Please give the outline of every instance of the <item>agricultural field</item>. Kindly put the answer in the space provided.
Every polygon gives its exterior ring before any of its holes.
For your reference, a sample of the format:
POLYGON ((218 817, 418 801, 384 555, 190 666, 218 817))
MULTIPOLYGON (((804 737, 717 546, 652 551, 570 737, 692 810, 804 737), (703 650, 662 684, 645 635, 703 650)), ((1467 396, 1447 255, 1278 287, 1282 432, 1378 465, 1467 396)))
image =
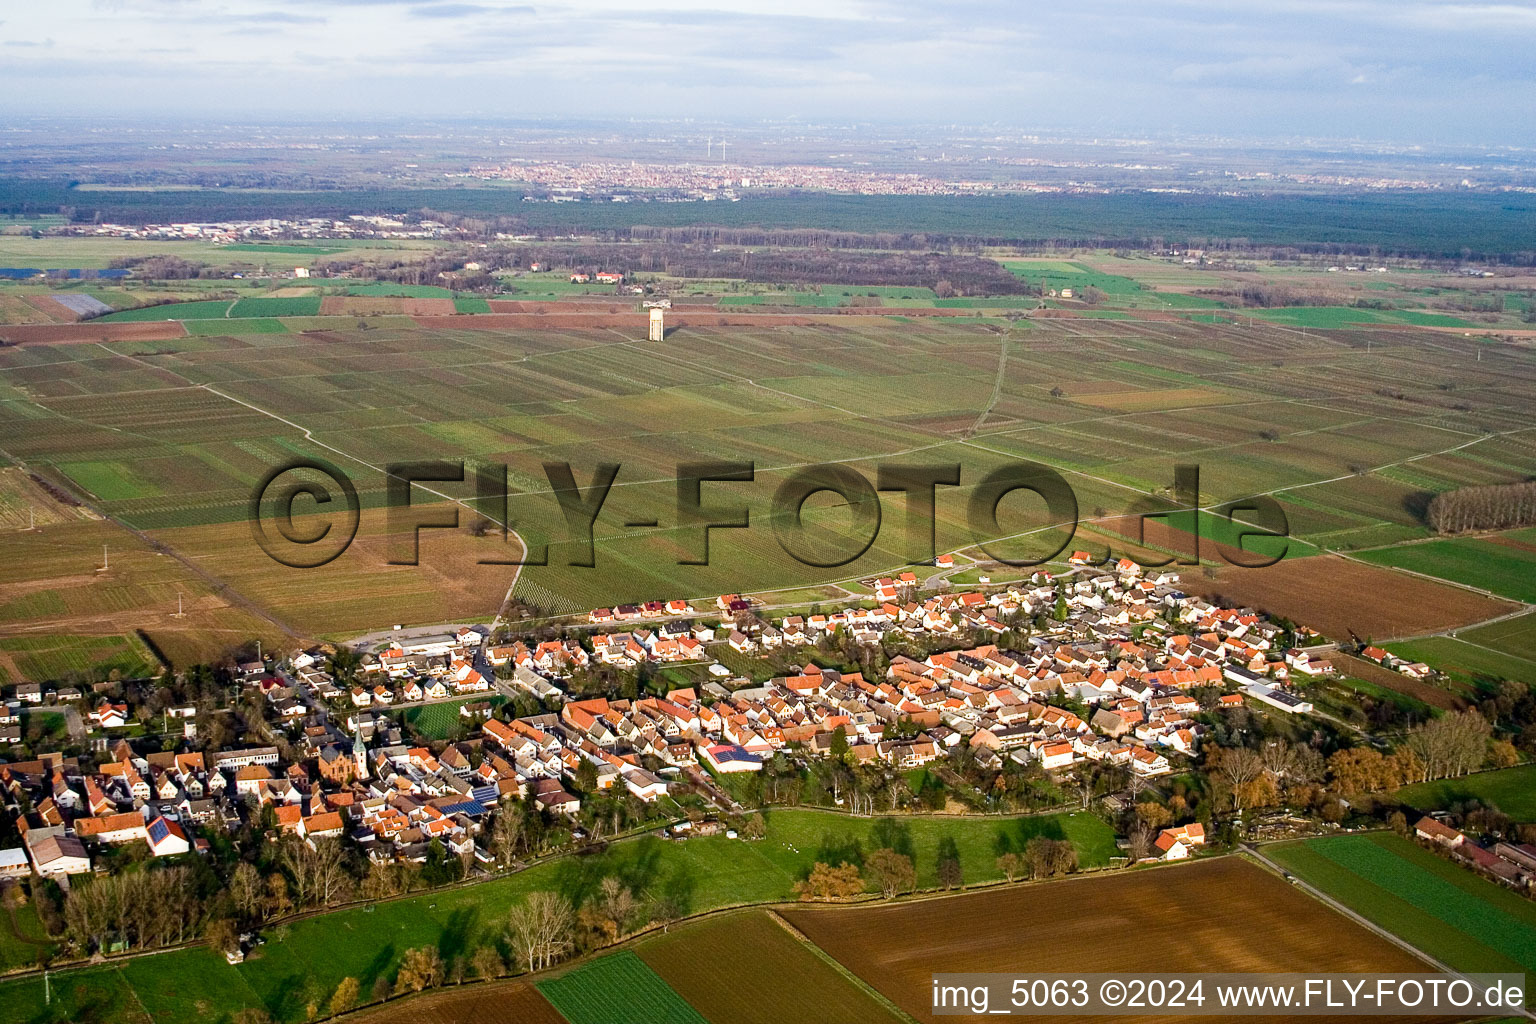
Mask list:
POLYGON ((1293 971, 1409 971, 1425 969, 1416 958, 1291 887, 1275 875, 1241 859, 1228 857, 1102 877, 1082 877, 933 900, 854 908, 792 908, 781 913, 796 928, 860 978, 919 1021, 945 1021, 931 1012, 931 976, 935 969, 956 972, 1014 972, 1023 965, 1040 972, 1079 972, 1088 961, 1099 971, 1271 971, 1281 964, 1293 971))
MULTIPOLYGON (((872 480, 881 461, 911 458, 963 466, 962 486, 939 490, 938 550, 966 550, 980 558, 1039 558, 1073 541, 1024 496, 1005 500, 985 551, 967 521, 967 499, 983 475, 1021 458, 1053 466, 1074 488, 1079 516, 1111 523, 1147 494, 1167 489, 1175 463, 1198 462, 1205 505, 1272 491, 1290 518, 1289 560, 1271 570, 1217 570, 1222 590, 1329 631, 1348 627, 1379 639, 1482 621, 1504 606, 1427 583, 1423 600, 1398 597, 1407 587, 1354 586, 1370 568, 1304 562, 1311 552, 1423 537, 1415 503, 1437 488, 1524 478, 1536 463, 1536 355, 1503 346, 1471 361, 1475 340, 1379 325, 1367 340, 1348 330, 1305 336, 1268 325, 1199 325, 1171 320, 1037 319, 1026 330, 967 318, 761 315, 724 327, 710 314, 680 314, 665 343, 634 342, 642 322, 630 303, 565 303, 558 314, 427 315, 356 318, 288 314, 322 307, 316 294, 198 302, 207 320, 129 323, 86 325, 90 330, 175 329, 141 339, 0 348, 0 448, 124 524, 148 533, 299 633, 334 635, 394 623, 494 617, 515 576, 517 598, 550 615, 632 600, 813 588, 888 573, 910 557, 899 495, 882 495, 883 518, 868 550, 847 564, 810 565, 788 554, 794 524, 771 504, 778 486, 808 460, 836 460, 872 480), (422 564, 370 575, 360 563, 383 547, 384 464, 425 459, 467 460, 465 482, 433 485, 439 493, 472 503, 476 466, 506 464, 511 494, 505 510, 543 565, 479 567, 481 553, 514 558, 518 547, 426 529, 422 564), (245 520, 255 484, 294 458, 323 458, 354 478, 364 509, 364 542, 325 570, 291 570, 256 552, 245 520), (747 506, 752 528, 710 530, 708 565, 696 565, 704 537, 678 523, 675 476, 681 461, 746 459, 756 465, 752 482, 705 484, 706 502, 747 506), (583 484, 600 460, 620 463, 621 471, 596 526, 596 568, 579 567, 542 464, 568 460, 583 484), (1339 609, 1340 594, 1366 595, 1339 609)), ((852 508, 824 492, 806 503, 800 549, 833 564, 857 553, 852 508)), ((379 295, 325 301, 459 304, 486 300, 379 295)), ((1231 525, 1206 515, 1201 532, 1230 542, 1231 525)), ((1123 551, 1124 544, 1101 532, 1082 539, 1123 551)))
POLYGON ((166 320, 193 320, 225 318, 237 300, 217 299, 153 305, 119 311, 97 318, 95 322, 105 323, 126 322, 142 322, 166 320))
POLYGON ((1388 565, 1476 587, 1523 602, 1536 602, 1536 543, 1531 543, 1536 531, 1524 530, 1497 537, 1481 538, 1448 538, 1359 553, 1359 557, 1378 564, 1388 565))
POLYGON ((631 950, 605 956, 561 975, 538 983, 536 988, 570 1024, 709 1024, 702 1016, 631 950))
POLYGON ((1456 970, 1471 972, 1524 972, 1536 970, 1536 904, 1428 851, 1393 833, 1375 833, 1326 837, 1267 846, 1264 852, 1289 870, 1353 910, 1456 970))
POLYGON ((1221 565, 1211 575, 1187 573, 1182 584, 1188 591, 1216 600, 1251 607, 1316 628, 1328 636, 1347 640, 1351 633, 1378 641, 1472 624, 1514 611, 1518 606, 1445 584, 1328 554, 1312 558, 1287 559, 1263 570, 1221 565))
POLYGON ((1456 638, 1490 648, 1508 656, 1526 661, 1536 661, 1536 612, 1478 628, 1458 632, 1456 638))
POLYGON ((1536 821, 1536 765, 1528 764, 1511 768, 1482 772, 1458 779, 1449 779, 1403 787, 1393 794, 1394 799, 1417 810, 1428 812, 1447 808, 1454 804, 1474 799, 1497 808, 1518 822, 1536 821))
MULTIPOLYGON (((1455 636, 1438 636, 1388 645, 1388 650, 1399 657, 1427 664, 1460 682, 1476 686, 1480 681, 1512 679, 1536 685, 1536 661, 1504 653, 1464 639, 1460 633, 1455 636)), ((1469 635, 1477 631, 1465 631, 1469 635)))
POLYGON ((1410 310, 1385 310, 1349 307, 1291 307, 1280 309, 1266 309, 1244 310, 1242 315, 1278 324, 1302 328, 1334 329, 1376 324, 1397 324, 1418 326, 1472 328, 1475 324, 1455 316, 1410 310))
POLYGON ((230 650, 260 638, 269 644, 284 642, 285 633, 228 594, 214 591, 205 577, 108 520, 76 520, 5 534, 8 557, 0 568, 0 670, 11 679, 47 680, 78 671, 102 679, 114 669, 130 675, 159 666, 137 634, 141 633, 167 659, 178 668, 217 658, 230 650), (109 568, 100 570, 105 546, 109 568))
POLYGON ((778 1024, 786 1020, 815 1021, 819 1024, 896 1024, 900 1019, 875 996, 829 963, 823 954, 796 938, 771 911, 748 911, 692 922, 642 942, 636 950, 641 960, 713 1024, 778 1024), (721 984, 718 972, 700 968, 712 963, 729 963, 730 984, 721 984))
POLYGON ((345 1019, 362 1024, 494 1024, 568 1024, 531 983, 518 981, 440 990, 371 1010, 366 1010, 345 1019))

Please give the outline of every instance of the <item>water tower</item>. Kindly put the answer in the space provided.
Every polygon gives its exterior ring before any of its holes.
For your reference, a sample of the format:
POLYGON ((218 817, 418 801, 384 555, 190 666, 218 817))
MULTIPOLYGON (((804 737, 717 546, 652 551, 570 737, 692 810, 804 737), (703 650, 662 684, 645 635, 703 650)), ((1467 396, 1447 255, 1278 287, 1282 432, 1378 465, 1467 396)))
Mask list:
POLYGON ((643 308, 649 309, 649 319, 648 340, 654 342, 664 341, 665 330, 664 323, 664 310, 669 309, 671 305, 670 300, 662 300, 643 302, 643 308))

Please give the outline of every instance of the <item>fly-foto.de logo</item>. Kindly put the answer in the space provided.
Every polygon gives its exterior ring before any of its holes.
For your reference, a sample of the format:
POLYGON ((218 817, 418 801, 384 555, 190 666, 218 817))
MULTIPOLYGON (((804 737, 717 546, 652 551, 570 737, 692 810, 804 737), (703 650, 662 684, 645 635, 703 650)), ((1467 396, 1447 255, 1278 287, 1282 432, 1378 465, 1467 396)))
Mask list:
MULTIPOLYGON (((890 505, 906 562, 917 566, 935 561, 939 521, 960 514, 969 542, 998 563, 1025 568, 1054 561, 1072 545, 1082 522, 1077 494, 1059 471, 1035 462, 1016 460, 970 472, 959 463, 878 462, 872 476, 846 463, 831 462, 773 471, 771 485, 750 461, 680 462, 671 480, 673 519, 624 517, 610 502, 624 469, 619 462, 596 463, 583 485, 569 462, 542 462, 547 490, 517 492, 517 497, 552 500, 564 525, 561 566, 598 567, 597 520, 606 511, 627 529, 672 529, 677 536, 679 565, 709 565, 712 531, 768 528, 785 556, 803 565, 827 569, 849 564, 868 552, 881 534, 890 505), (1036 511, 1029 529, 1005 528, 999 511, 1006 498, 1025 495, 1036 511), (847 512, 836 531, 807 517, 808 502, 820 495, 847 512), (1036 549, 1022 555, 1004 543, 1028 533, 1041 541, 1036 549), (753 517, 751 503, 770 497, 766 516, 753 517)), ((476 561, 484 565, 550 565, 550 544, 526 542, 511 514, 508 466, 492 462, 468 469, 464 461, 426 460, 382 466, 385 530, 390 539, 385 564, 419 565, 422 530, 457 530, 465 513, 483 522, 487 553, 476 561)), ((1265 494, 1202 507, 1198 465, 1176 465, 1167 496, 1143 495, 1118 514, 1095 510, 1094 523, 1112 522, 1128 557, 1144 568, 1199 564, 1202 517, 1211 517, 1221 529, 1222 543, 1209 549, 1229 564, 1257 569, 1284 558, 1289 526, 1282 506, 1265 494), (1154 541, 1147 528, 1154 523, 1161 527, 1154 541), (1268 537, 1262 553, 1251 542, 1268 537)), ((332 562, 347 550, 358 533, 364 504, 350 475, 323 459, 304 459, 273 469, 254 490, 248 513, 255 542, 275 561, 294 568, 315 568, 332 562)), ((1097 554, 1073 559, 1098 563, 1120 556, 1100 539, 1097 554)))

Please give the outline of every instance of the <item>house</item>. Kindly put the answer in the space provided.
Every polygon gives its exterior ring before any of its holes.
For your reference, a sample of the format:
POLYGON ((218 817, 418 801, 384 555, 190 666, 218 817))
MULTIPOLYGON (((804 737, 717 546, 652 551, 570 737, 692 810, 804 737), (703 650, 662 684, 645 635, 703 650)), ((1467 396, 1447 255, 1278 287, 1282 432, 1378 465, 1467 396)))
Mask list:
POLYGON ((103 728, 122 728, 128 726, 128 706, 124 704, 115 704, 108 702, 104 702, 89 713, 90 720, 103 728))
POLYGON ((1465 835, 1458 831, 1430 817, 1424 816, 1415 824, 1415 836, 1420 839, 1434 842, 1450 847, 1460 847, 1466 840, 1465 835))
POLYGON ((80 839, 93 839, 105 843, 118 844, 137 840, 146 837, 145 819, 138 812, 125 812, 101 817, 84 817, 76 819, 73 825, 75 836, 80 839))
POLYGON ((763 765, 759 758, 736 744, 716 744, 700 747, 700 757, 717 772, 726 773, 760 771, 763 765))
POLYGON ((934 560, 935 566, 939 568, 950 568, 954 566, 954 557, 950 554, 940 554, 934 560))
POLYGON ((1154 847, 1160 860, 1171 861, 1186 859, 1190 853, 1189 847, 1173 831, 1165 829, 1158 836, 1154 843, 1154 847))
POLYGON ((41 875, 48 876, 87 873, 91 870, 91 861, 83 845, 78 839, 60 835, 52 835, 41 839, 34 844, 29 842, 27 848, 35 870, 41 875))
POLYGON ((7 849, 0 849, 0 878, 20 877, 30 874, 31 869, 25 848, 20 847, 7 849))
POLYGON ((146 840, 153 855, 157 857, 178 855, 190 852, 191 846, 186 835, 179 824, 162 816, 158 816, 146 826, 146 840))
POLYGON ((629 792, 641 800, 647 802, 651 802, 665 795, 668 790, 667 783, 659 777, 642 769, 635 769, 624 775, 624 783, 629 792))

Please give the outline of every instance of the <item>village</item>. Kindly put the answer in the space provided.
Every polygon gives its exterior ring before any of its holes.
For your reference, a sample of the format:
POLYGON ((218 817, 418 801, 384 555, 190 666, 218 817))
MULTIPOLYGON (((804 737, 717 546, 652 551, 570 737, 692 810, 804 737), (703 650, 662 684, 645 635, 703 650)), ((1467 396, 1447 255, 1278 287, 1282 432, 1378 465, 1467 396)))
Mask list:
MULTIPOLYGON (((781 757, 800 765, 828 757, 892 773, 922 767, 964 747, 979 768, 999 770, 1009 761, 1059 775, 1089 763, 1120 767, 1128 778, 1153 779, 1187 767, 1201 754, 1201 715, 1250 705, 1288 716, 1313 710, 1291 683, 1332 673, 1331 664, 1289 643, 1321 640, 1306 628, 1293 632, 1250 611, 1219 607, 1181 592, 1177 575, 1124 560, 1098 568, 1080 552, 1060 577, 1041 571, 1016 584, 982 591, 921 594, 915 573, 871 580, 872 606, 761 619, 751 600, 729 593, 704 607, 678 600, 592 610, 589 635, 493 642, 484 626, 410 637, 339 659, 319 649, 237 665, 237 685, 260 698, 285 739, 281 745, 199 750, 194 707, 165 708, 162 718, 183 723, 176 749, 147 750, 118 735, 130 727, 130 707, 120 699, 19 683, 3 710, 13 740, 21 708, 75 704, 85 713, 94 759, 48 753, 0 766, 7 801, 18 807, 21 847, 0 853, 0 871, 58 876, 89 871, 102 848, 142 843, 158 858, 207 847, 206 830, 232 831, 266 815, 275 832, 305 841, 349 835, 377 862, 424 861, 435 844, 467 864, 488 865, 490 823, 504 800, 522 801, 550 818, 573 823, 590 794, 619 794, 646 805, 691 792, 717 813, 741 812, 724 781, 781 757), (572 692, 572 681, 602 666, 631 673, 682 663, 708 664, 705 684, 611 697, 572 692), (862 649, 915 640, 935 650, 921 659, 897 653, 879 678, 816 664, 816 643, 841 636, 862 649), (459 741, 424 745, 404 742, 398 711, 453 700, 464 724, 459 741), (734 675, 711 654, 726 649, 750 657, 810 648, 798 671, 757 683, 734 675), (503 718, 516 707, 537 712, 503 718)), ((1205 840, 1200 824, 1161 832, 1157 854, 1175 860, 1205 840)))

